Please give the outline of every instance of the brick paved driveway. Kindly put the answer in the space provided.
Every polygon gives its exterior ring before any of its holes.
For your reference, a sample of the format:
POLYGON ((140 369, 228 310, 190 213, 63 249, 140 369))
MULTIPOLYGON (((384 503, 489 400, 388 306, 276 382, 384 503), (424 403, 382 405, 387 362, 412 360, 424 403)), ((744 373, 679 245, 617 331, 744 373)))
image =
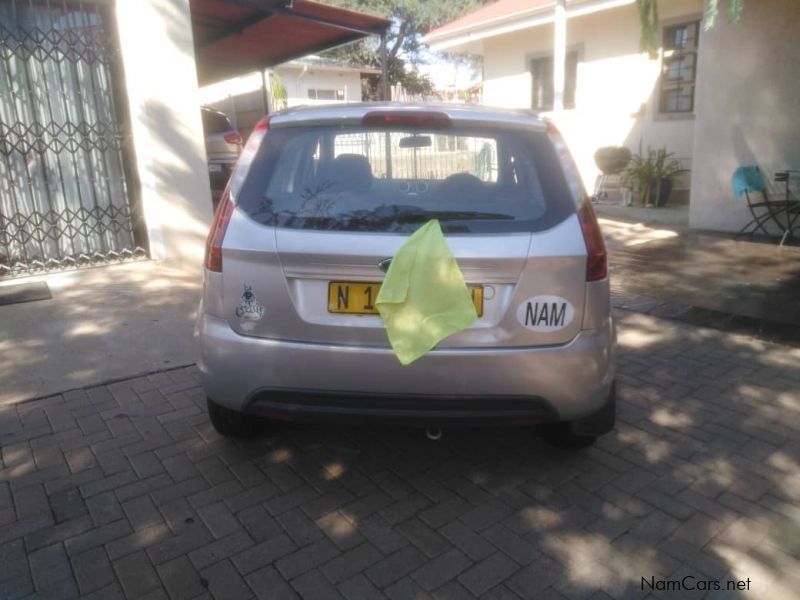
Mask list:
MULTIPOLYGON (((0 409, 0 598, 294 598, 569 598, 642 597, 641 578, 704 580, 750 579, 750 595, 762 598, 796 598, 800 587, 797 564, 800 548, 800 350, 623 312, 620 327, 620 421, 616 432, 586 452, 557 452, 525 431, 448 431, 438 444, 408 430, 348 430, 281 425, 253 442, 236 443, 219 438, 208 425, 194 369, 183 369, 0 409)), ((700 591, 675 596, 703 598, 700 591)), ((708 597, 738 597, 738 592, 708 597)))

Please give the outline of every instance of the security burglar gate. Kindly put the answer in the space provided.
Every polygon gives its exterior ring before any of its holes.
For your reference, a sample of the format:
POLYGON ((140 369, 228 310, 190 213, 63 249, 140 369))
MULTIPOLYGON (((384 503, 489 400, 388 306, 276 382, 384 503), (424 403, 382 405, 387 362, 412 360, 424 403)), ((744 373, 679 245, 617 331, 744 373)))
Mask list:
POLYGON ((0 278, 53 269, 58 269, 146 256, 147 243, 139 207, 131 201, 129 165, 125 105, 114 91, 120 88, 119 55, 109 3, 98 0, 75 2, 60 0, 0 0, 0 278))

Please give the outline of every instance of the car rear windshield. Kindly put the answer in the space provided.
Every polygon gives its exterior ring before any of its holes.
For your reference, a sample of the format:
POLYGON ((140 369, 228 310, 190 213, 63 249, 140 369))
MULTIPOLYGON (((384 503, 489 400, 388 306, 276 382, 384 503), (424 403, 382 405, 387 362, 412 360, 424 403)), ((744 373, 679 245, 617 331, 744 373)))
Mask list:
POLYGON ((453 233, 464 232, 485 233, 546 230, 576 211, 554 147, 545 132, 516 129, 454 127, 443 131, 370 129, 358 127, 292 126, 269 129, 236 202, 251 218, 265 225, 299 229, 392 232, 410 232, 434 217, 440 220, 443 230, 453 233))

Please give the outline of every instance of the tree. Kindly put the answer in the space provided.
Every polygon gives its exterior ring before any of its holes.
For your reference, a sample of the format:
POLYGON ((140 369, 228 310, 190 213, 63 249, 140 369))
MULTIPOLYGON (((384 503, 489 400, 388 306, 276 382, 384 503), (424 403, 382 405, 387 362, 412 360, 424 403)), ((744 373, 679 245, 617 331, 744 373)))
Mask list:
MULTIPOLYGON (((387 51, 389 84, 401 83, 410 93, 430 93, 434 87, 430 81, 409 66, 418 64, 422 45, 419 38, 427 32, 484 4, 488 0, 325 0, 331 4, 392 19, 393 24, 387 34, 387 51)), ((360 64, 379 68, 381 62, 379 42, 374 37, 346 46, 325 52, 325 56, 350 64, 360 64)), ((369 78, 368 97, 377 97, 378 77, 369 78)))
MULTIPOLYGON (((660 45, 659 35, 660 27, 658 8, 658 0, 635 0, 639 13, 641 29, 640 45, 643 52, 648 52, 652 57, 656 56, 660 45)), ((703 26, 706 32, 715 26, 719 13, 720 0, 706 0, 706 7, 703 19, 703 26)), ((744 0, 728 0, 727 18, 732 23, 738 23, 742 15, 744 0)))

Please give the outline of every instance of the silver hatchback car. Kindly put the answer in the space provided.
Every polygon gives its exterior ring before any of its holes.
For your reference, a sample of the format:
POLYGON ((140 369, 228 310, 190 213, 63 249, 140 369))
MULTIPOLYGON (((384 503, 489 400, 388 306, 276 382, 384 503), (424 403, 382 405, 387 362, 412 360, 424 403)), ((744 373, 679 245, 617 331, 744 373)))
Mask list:
POLYGON ((292 109, 264 118, 250 136, 217 210, 206 248, 204 289, 197 329, 201 348, 200 368, 212 424, 223 435, 242 436, 256 432, 265 419, 347 421, 382 419, 434 428, 452 424, 537 426, 553 444, 582 448, 613 428, 615 417, 615 330, 610 307, 606 249, 598 224, 568 151, 555 126, 526 111, 491 110, 475 106, 402 105, 385 103, 292 109), (434 217, 438 220, 471 292, 480 319, 409 366, 402 366, 392 351, 374 301, 390 259, 413 231, 434 217))

